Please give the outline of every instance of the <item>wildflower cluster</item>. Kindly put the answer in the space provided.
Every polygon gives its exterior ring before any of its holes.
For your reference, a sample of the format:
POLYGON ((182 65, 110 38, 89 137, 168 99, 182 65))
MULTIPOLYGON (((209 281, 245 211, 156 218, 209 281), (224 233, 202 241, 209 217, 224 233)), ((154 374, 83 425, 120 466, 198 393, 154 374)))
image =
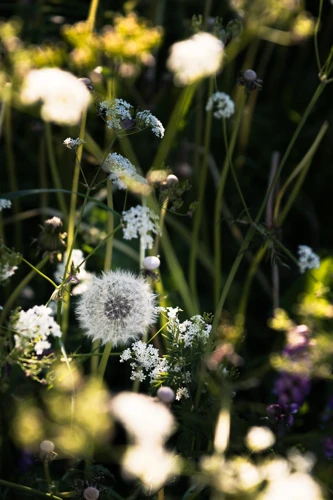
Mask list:
POLYGON ((124 225, 123 228, 123 237, 127 240, 131 240, 140 237, 144 249, 152 249, 153 243, 153 238, 151 234, 161 234, 161 231, 159 227, 159 217, 150 208, 137 205, 136 207, 132 207, 128 210, 122 213, 124 225))
POLYGON ((81 82, 72 74, 56 68, 44 68, 39 70, 31 70, 24 81, 21 97, 22 103, 26 105, 34 104, 40 101, 42 102, 41 114, 43 119, 48 122, 53 122, 60 125, 75 125, 79 123, 83 112, 89 105, 91 96, 85 85, 81 82))
POLYGON ((218 119, 229 118, 234 114, 235 108, 234 103, 228 95, 222 92, 217 92, 210 96, 206 106, 206 111, 214 110, 213 112, 213 116, 218 119))
POLYGON ((306 270, 317 269, 320 267, 320 259, 318 255, 314 253, 312 249, 309 247, 305 245, 301 245, 298 247, 299 263, 299 268, 301 273, 304 273, 306 270))
POLYGON ((105 171, 110 172, 109 176, 110 178, 118 189, 126 189, 129 187, 133 189, 134 191, 138 191, 140 186, 142 189, 143 187, 147 188, 148 184, 147 180, 138 173, 135 167, 129 160, 125 158, 121 155, 116 153, 109 154, 104 163, 102 169, 105 171))
POLYGON ((159 138, 163 138, 165 130, 161 122, 153 115, 147 110, 143 110, 145 111, 140 111, 136 113, 136 122, 140 129, 147 128, 151 128, 152 132, 159 138))
POLYGON ((11 208, 12 204, 12 202, 10 200, 6 199, 0 198, 0 213, 3 209, 7 209, 11 208))
POLYGON ((167 62, 167 67, 174 75, 174 80, 176 84, 182 86, 189 85, 203 78, 216 74, 221 67, 223 55, 223 46, 222 42, 212 35, 208 33, 201 32, 194 35, 187 40, 175 43, 170 50, 170 55, 167 62))
POLYGON ((10 251, 4 246, 0 244, 0 284, 5 285, 9 277, 13 276, 18 267, 21 261, 21 255, 15 252, 10 251))
POLYGON ((168 385, 176 391, 176 400, 187 399, 190 397, 190 385, 192 382, 192 373, 195 372, 196 366, 203 353, 204 347, 208 339, 211 326, 205 322, 202 316, 193 316, 191 319, 180 322, 178 318, 179 308, 168 307, 159 309, 166 314, 168 321, 167 331, 168 347, 166 356, 160 357, 159 350, 151 345, 141 341, 136 342, 129 348, 124 351, 120 357, 120 362, 131 360, 130 364, 132 371, 130 379, 144 381, 148 376, 151 386, 168 385))

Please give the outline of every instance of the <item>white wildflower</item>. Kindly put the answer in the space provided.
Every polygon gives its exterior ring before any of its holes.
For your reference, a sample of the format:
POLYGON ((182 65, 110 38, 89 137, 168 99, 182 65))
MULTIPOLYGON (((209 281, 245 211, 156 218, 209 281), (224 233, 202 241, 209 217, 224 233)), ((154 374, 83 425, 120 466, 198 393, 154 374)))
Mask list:
POLYGON ((174 73, 174 79, 176 84, 181 85, 189 85, 203 78, 214 75, 218 72, 222 64, 223 52, 223 44, 214 36, 208 33, 201 33, 194 35, 190 38, 184 41, 178 42, 172 45, 167 63, 168 69, 174 73))
POLYGON ((165 130, 161 122, 153 115, 152 115, 150 111, 146 110, 142 111, 140 111, 136 113, 136 119, 137 125, 141 128, 149 127, 152 131, 157 137, 163 138, 165 130))
POLYGON ((12 204, 11 200, 5 199, 0 198, 0 212, 4 209, 11 208, 12 204))
POLYGON ((165 450, 161 447, 150 447, 143 445, 138 446, 132 446, 127 449, 122 459, 122 470, 125 477, 130 479, 139 478, 145 491, 149 496, 163 487, 163 485, 180 473, 181 463, 179 457, 165 450))
POLYGON ((110 99, 100 103, 100 110, 105 114, 108 128, 116 130, 122 130, 123 126, 122 122, 132 119, 132 106, 126 101, 122 99, 110 99))
POLYGON ((146 281, 141 277, 137 277, 126 271, 118 270, 105 273, 100 277, 94 277, 87 290, 80 297, 76 309, 76 313, 82 328, 86 331, 87 335, 94 340, 101 340, 104 344, 110 341, 114 347, 119 344, 124 345, 144 334, 150 325, 154 323, 156 315, 155 304, 155 297, 146 281))
POLYGON ((324 500, 325 497, 319 485, 310 475, 301 472, 297 472, 286 476, 281 476, 276 480, 271 482, 265 490, 258 496, 258 500, 280 500, 281 498, 285 498, 289 500, 324 500))
POLYGON ((115 418, 119 420, 131 437, 135 444, 141 444, 145 446, 161 446, 169 437, 174 431, 175 427, 175 420, 171 412, 165 405, 146 395, 127 392, 122 392, 111 400, 110 411, 115 418))
POLYGON ((122 189, 126 189, 131 186, 135 192, 138 184, 148 186, 148 183, 146 179, 137 173, 135 166, 127 159, 121 155, 117 153, 110 153, 104 163, 102 169, 106 172, 110 174, 109 176, 117 188, 122 189))
POLYGON ((10 277, 15 274, 15 272, 18 268, 18 267, 14 265, 14 266, 7 262, 4 263, 4 264, 0 266, 0 282, 7 280, 10 277))
POLYGON ((79 123, 83 111, 88 107, 91 97, 89 92, 85 85, 81 82, 72 74, 56 68, 42 68, 44 69, 33 70, 29 72, 24 82, 21 97, 23 104, 29 105, 42 101, 41 115, 43 119, 48 122, 53 122, 60 125, 75 125, 79 123))
POLYGON ((308 269, 310 270, 313 269, 318 269, 320 266, 320 259, 318 255, 314 253, 312 249, 309 247, 305 245, 299 245, 298 249, 299 263, 300 272, 303 273, 308 269))
POLYGON ((206 111, 210 111, 210 110, 214 109, 213 116, 218 119, 226 118, 230 118, 234 114, 235 108, 234 102, 231 100, 230 96, 222 92, 217 92, 210 96, 206 106, 206 111))
POLYGON ((86 143, 85 142, 83 139, 78 138, 76 139, 68 138, 62 143, 69 149, 75 149, 81 145, 86 143))
POLYGON ((176 393, 176 400, 181 400, 182 398, 189 399, 190 397, 190 395, 188 389, 184 387, 182 387, 178 389, 176 393))
MULTIPOLYGON (((71 291, 72 295, 79 295, 85 292, 92 281, 94 275, 85 269, 85 263, 80 266, 79 271, 75 276, 74 284, 76 282, 71 291)), ((54 275, 57 283, 61 283, 62 281, 65 269, 65 264, 67 261, 67 253, 65 253, 63 259, 63 263, 58 263, 56 271, 54 275)), ((84 253, 79 249, 73 249, 71 256, 71 261, 76 269, 81 263, 84 259, 84 253)), ((70 273, 70 267, 68 271, 70 273)))
POLYGON ((43 350, 50 347, 48 340, 49 335, 60 338, 62 334, 59 326, 52 317, 52 309, 41 304, 41 306, 35 306, 27 311, 20 311, 16 322, 10 327, 17 332, 14 336, 16 348, 23 349, 28 346, 31 342, 35 343, 34 348, 37 354, 42 354, 43 350))
POLYGON ((166 359, 160 357, 158 349, 153 347, 153 345, 143 342, 140 340, 132 344, 131 348, 125 350, 120 357, 120 363, 132 359, 131 367, 132 369, 131 380, 137 380, 144 381, 148 375, 152 384, 160 375, 168 370, 168 364, 166 359))
POLYGON ((271 447, 275 442, 275 436, 271 430, 267 427, 251 427, 247 434, 245 439, 245 443, 248 449, 254 452, 259 452, 271 447))
POLYGON ((158 223, 159 219, 158 215, 151 211, 148 207, 144 207, 138 204, 136 207, 132 207, 128 210, 122 213, 125 226, 123 226, 123 233, 124 239, 129 240, 140 237, 144 249, 152 249, 153 245, 153 237, 148 233, 161 234, 160 228, 158 223))

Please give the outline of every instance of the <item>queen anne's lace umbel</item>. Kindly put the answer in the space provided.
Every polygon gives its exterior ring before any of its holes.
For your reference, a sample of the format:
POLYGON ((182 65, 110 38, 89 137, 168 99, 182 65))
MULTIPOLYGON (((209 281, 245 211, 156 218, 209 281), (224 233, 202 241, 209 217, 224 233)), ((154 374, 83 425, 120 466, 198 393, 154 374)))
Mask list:
POLYGON ((129 160, 125 158, 121 155, 117 153, 112 153, 107 157, 103 166, 103 170, 108 172, 110 178, 118 189, 126 189, 137 184, 148 186, 148 181, 137 172, 135 167, 129 160))
POLYGON ((136 207, 131 207, 129 210, 122 212, 124 225, 123 228, 123 235, 124 239, 129 240, 140 237, 142 245, 146 249, 152 249, 153 245, 153 238, 151 233, 157 234, 161 234, 160 228, 158 223, 159 219, 158 215, 151 211, 148 207, 144 207, 138 204, 136 207))
POLYGON ((206 106, 206 111, 214 110, 212 115, 217 119, 230 118, 234 113, 235 109, 235 105, 230 96, 222 92, 217 92, 210 96, 206 106))
POLYGON ((151 128, 152 132, 159 138, 163 138, 165 130, 161 122, 153 115, 152 115, 150 111, 146 110, 142 111, 137 112, 136 117, 137 125, 141 128, 147 128, 145 127, 151 128))
POLYGON ((14 336, 15 344, 16 348, 23 349, 33 342, 34 344, 34 349, 37 354, 42 354, 44 350, 50 348, 51 344, 48 340, 49 336, 57 337, 60 338, 62 334, 59 326, 51 315, 52 311, 51 308, 42 305, 40 306, 36 306, 26 311, 20 311, 17 321, 11 327, 17 332, 14 336))
POLYGON ((126 101, 122 99, 110 99, 100 103, 100 110, 105 113, 108 128, 116 130, 123 130, 123 123, 127 120, 132 120, 132 106, 126 101))

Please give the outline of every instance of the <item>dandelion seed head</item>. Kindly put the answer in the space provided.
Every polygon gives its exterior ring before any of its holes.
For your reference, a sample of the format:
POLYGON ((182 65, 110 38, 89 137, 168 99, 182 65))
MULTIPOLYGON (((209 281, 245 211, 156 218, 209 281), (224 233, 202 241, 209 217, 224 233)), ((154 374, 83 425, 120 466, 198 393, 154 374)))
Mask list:
POLYGON ((100 277, 94 277, 84 293, 80 297, 76 307, 76 313, 81 326, 92 340, 101 340, 103 344, 111 342, 113 346, 126 344, 144 334, 154 322, 156 317, 155 302, 155 297, 146 281, 142 278, 125 271, 119 270, 107 272, 100 277))
POLYGON ((216 74, 221 67, 223 55, 223 44, 214 36, 208 33, 203 33, 194 34, 191 38, 184 41, 178 42, 173 45, 170 50, 170 55, 167 62, 167 66, 170 71, 174 73, 174 80, 176 84, 182 86, 191 84, 203 78, 216 74))

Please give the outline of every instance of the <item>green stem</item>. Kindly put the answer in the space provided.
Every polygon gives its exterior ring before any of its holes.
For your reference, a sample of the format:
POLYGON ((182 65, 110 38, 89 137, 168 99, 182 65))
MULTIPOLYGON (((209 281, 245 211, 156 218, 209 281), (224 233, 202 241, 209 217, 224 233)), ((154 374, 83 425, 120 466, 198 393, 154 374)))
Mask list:
POLYGON ((239 105, 233 130, 229 146, 229 155, 226 155, 223 166, 216 194, 214 218, 214 264, 215 272, 214 289, 215 307, 217 306, 221 288, 221 215, 223 200, 223 196, 230 164, 229 159, 232 157, 243 114, 244 107, 246 100, 245 92, 239 105))
POLYGON ((20 491, 30 496, 34 495, 35 496, 51 499, 56 500, 62 500, 62 498, 58 496, 54 495, 50 493, 40 491, 27 486, 25 486, 14 483, 0 479, 0 485, 6 486, 20 491))
MULTIPOLYGON (((51 126, 49 122, 44 122, 47 151, 53 182, 56 189, 62 189, 62 186, 59 173, 56 162, 53 145, 52 138, 52 133, 51 126)), ((62 213, 62 215, 67 221, 68 217, 68 212, 64 195, 61 191, 56 193, 60 210, 62 213)))
POLYGON ((314 37, 314 41, 316 60, 317 64, 319 73, 320 74, 322 69, 322 65, 321 65, 319 52, 318 45, 318 34, 321 21, 322 12, 323 4, 323 0, 319 0, 319 9, 318 16, 315 28, 314 37))
POLYGON ((244 198, 237 176, 229 151, 227 132, 226 123, 226 119, 223 119, 223 130, 224 140, 226 152, 230 167, 234 180, 237 190, 245 211, 249 222, 253 223, 253 221, 244 198))
MULTIPOLYGON (((8 96, 4 112, 5 130, 5 141, 6 161, 8 173, 10 190, 14 192, 18 190, 17 177, 16 172, 14 151, 13 147, 12 126, 11 110, 10 101, 10 96, 8 96)), ((16 222, 14 232, 14 236, 15 246, 18 251, 22 248, 22 230, 20 222, 16 222)), ((16 198, 13 202, 13 210, 15 215, 20 214, 20 202, 16 198)))
POLYGON ((110 354, 111 354, 112 344, 111 342, 108 342, 105 346, 102 357, 100 363, 98 367, 98 376, 101 380, 103 379, 106 368, 110 354))
MULTIPOLYGON (((107 217, 107 229, 110 236, 107 241, 106 251, 104 265, 104 271, 109 271, 112 267, 112 253, 113 245, 114 223, 114 217, 112 212, 108 212, 107 217)), ((113 209, 113 199, 112 186, 112 182, 109 177, 107 180, 107 204, 109 208, 113 209)))
MULTIPOLYGON (((43 273, 36 267, 33 265, 28 261, 25 258, 21 257, 21 260, 34 270, 37 273, 42 277, 51 283, 54 287, 54 288, 58 288, 58 285, 57 285, 47 276, 43 273)), ((48 257, 48 255, 46 258, 47 261, 48 257)))
POLYGON ((96 17, 97 10, 98 8, 99 0, 91 0, 88 17, 87 22, 88 25, 90 30, 93 31, 96 17))
MULTIPOLYGON (((164 223, 167 210, 168 202, 168 198, 166 198, 163 202, 160 213, 160 223, 159 228, 160 226, 160 232, 163 234, 164 223)), ((160 239, 160 235, 159 232, 156 236, 152 252, 152 255, 157 256, 159 248, 160 239)))
MULTIPOLYGON (((204 143, 204 153, 203 164, 200 170, 198 201, 198 208, 195 214, 192 235, 191 250, 189 260, 189 284, 192 295, 194 301, 198 304, 197 287, 197 259, 199 235, 203 213, 203 209, 208 168, 208 160, 211 137, 213 111, 212 109, 207 112, 204 143)), ((214 89, 214 79, 213 77, 209 79, 208 100, 213 93, 214 89)))
POLYGON ((31 280, 35 276, 36 272, 39 273, 39 271, 48 261, 48 255, 38 263, 35 267, 31 266, 33 269, 20 283, 12 293, 5 304, 0 317, 0 325, 2 325, 8 313, 24 288, 31 280))

